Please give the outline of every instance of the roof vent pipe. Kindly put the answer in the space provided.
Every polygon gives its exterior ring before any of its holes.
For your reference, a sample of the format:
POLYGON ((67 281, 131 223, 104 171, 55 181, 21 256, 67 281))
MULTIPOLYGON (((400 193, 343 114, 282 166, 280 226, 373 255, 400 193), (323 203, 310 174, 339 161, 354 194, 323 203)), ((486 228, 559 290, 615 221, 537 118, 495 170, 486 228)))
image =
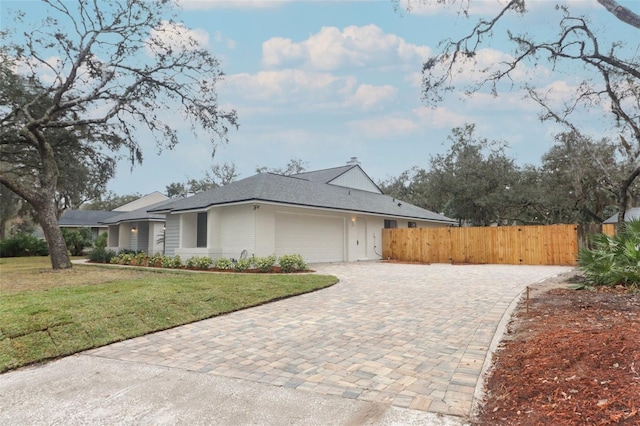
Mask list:
POLYGON ((352 158, 348 161, 347 162, 348 165, 358 165, 362 164, 358 161, 357 157, 353 156, 355 157, 350 157, 352 158))

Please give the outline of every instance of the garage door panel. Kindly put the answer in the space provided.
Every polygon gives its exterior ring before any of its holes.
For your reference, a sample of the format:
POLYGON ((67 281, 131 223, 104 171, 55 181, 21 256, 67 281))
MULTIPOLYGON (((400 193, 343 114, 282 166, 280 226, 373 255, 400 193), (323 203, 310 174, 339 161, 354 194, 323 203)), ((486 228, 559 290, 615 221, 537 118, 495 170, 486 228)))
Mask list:
POLYGON ((327 262, 344 260, 344 221, 343 217, 278 213, 276 216, 275 239, 276 255, 280 256, 284 254, 299 254, 308 262, 327 262))

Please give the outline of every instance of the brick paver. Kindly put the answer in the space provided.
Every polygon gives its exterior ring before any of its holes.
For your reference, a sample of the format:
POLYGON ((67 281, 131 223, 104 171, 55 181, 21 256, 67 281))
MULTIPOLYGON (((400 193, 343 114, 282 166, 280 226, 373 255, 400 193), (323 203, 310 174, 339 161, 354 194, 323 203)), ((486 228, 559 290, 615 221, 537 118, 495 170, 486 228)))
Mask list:
POLYGON ((487 351, 504 312, 525 286, 571 269, 566 267, 509 266, 505 265, 407 265, 376 262, 312 265, 318 272, 337 275, 341 281, 331 288, 137 338, 89 351, 89 355, 177 368, 358 400, 376 402, 412 409, 461 416, 470 415, 476 386, 480 378, 487 351))

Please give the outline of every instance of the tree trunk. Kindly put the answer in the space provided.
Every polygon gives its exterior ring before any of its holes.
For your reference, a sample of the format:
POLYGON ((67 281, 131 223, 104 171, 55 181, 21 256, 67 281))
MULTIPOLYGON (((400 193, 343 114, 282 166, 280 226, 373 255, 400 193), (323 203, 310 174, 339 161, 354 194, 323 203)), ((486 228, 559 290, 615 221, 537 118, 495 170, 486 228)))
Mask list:
POLYGON ((54 270, 67 269, 72 267, 63 235, 58 223, 56 212, 56 208, 52 200, 48 200, 34 206, 40 220, 40 224, 43 230, 48 246, 52 267, 54 270))
POLYGON ((615 226, 616 228, 616 233, 622 227, 625 221, 625 217, 627 206, 628 208, 629 193, 628 191, 634 181, 640 174, 640 167, 638 167, 632 171, 632 172, 620 185, 618 196, 618 220, 615 226))

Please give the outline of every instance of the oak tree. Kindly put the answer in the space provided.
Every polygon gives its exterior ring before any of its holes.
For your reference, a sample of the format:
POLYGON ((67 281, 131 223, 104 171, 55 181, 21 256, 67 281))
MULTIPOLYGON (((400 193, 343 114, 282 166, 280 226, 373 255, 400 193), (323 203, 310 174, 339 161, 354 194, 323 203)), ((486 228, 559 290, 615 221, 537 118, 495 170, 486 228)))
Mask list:
MULTIPOLYGON (((640 64, 633 44, 629 47, 624 40, 607 41, 610 37, 610 29, 600 30, 594 27, 588 17, 574 14, 570 4, 556 6, 555 2, 547 2, 550 12, 557 10, 559 15, 556 35, 551 37, 526 33, 526 25, 505 29, 500 26, 507 15, 514 13, 526 17, 528 0, 509 0, 492 19, 480 19, 464 38, 443 40, 441 50, 423 64, 423 96, 428 105, 440 104, 448 92, 460 89, 469 94, 487 89, 496 96, 505 86, 523 89, 541 108, 540 119, 554 121, 563 125, 567 131, 588 139, 576 121, 577 112, 587 110, 596 105, 609 105, 609 123, 614 133, 611 138, 619 141, 619 146, 626 158, 625 169, 629 171, 616 185, 619 224, 624 221, 624 214, 629 202, 634 181, 640 174, 640 64), (559 105, 552 99, 552 94, 530 84, 521 74, 531 64, 533 70, 545 62, 549 64, 551 72, 565 68, 582 71, 584 78, 576 87, 574 94, 559 105), (485 67, 477 64, 477 57, 483 48, 490 47, 501 31, 513 47, 505 59, 485 67), (475 70, 481 77, 469 85, 461 84, 455 77, 461 65, 476 66, 475 70)), ((620 20, 620 25, 630 25, 640 30, 640 15, 612 0, 595 0, 620 20)), ((475 0, 460 1, 464 13, 469 7, 475 0)), ((610 170, 600 168, 599 172, 611 179, 610 170)), ((456 3, 455 0, 437 0, 437 3, 456 3)))
POLYGON ((33 171, 29 180, 14 172, 21 165, 20 152, 15 153, 17 161, 3 162, 0 171, 0 182, 28 202, 37 213, 48 244, 53 269, 71 267, 63 237, 57 222, 55 197, 61 172, 52 137, 61 132, 73 133, 82 147, 94 147, 96 151, 114 159, 125 153, 132 165, 143 160, 143 140, 154 138, 158 150, 173 148, 179 141, 179 126, 185 122, 210 140, 214 149, 217 144, 226 142, 229 126, 237 126, 236 112, 222 110, 218 104, 216 86, 223 76, 218 61, 183 24, 176 22, 172 2, 165 0, 138 1, 44 0, 47 18, 38 24, 28 20, 28 16, 18 10, 11 18, 28 31, 2 31, 0 54, 0 140, 35 154, 29 158, 38 158, 39 164, 25 166, 33 171))

